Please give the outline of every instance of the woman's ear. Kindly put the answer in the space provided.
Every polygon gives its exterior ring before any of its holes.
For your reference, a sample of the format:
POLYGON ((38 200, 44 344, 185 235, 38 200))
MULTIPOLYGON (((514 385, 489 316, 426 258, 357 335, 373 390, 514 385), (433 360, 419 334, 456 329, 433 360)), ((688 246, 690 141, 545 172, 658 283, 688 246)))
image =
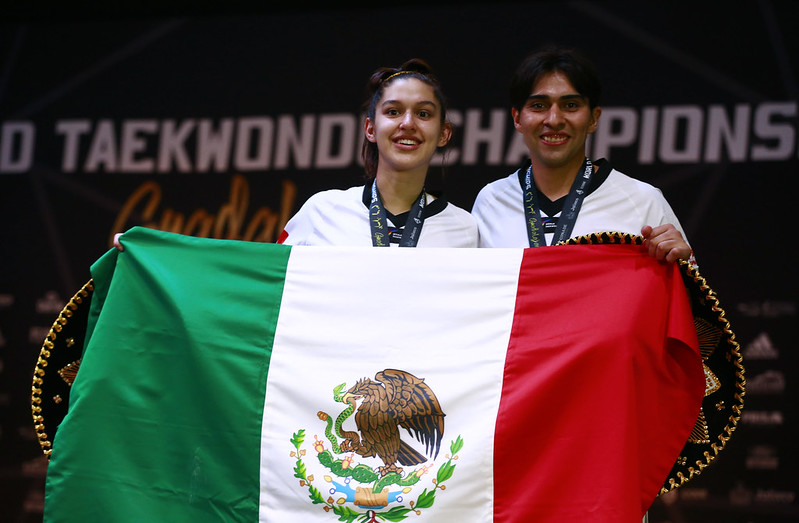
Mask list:
POLYGON ((374 129, 374 125, 370 118, 366 117, 364 124, 364 135, 367 140, 374 143, 376 140, 374 129))
POLYGON ((446 145, 450 140, 452 136, 452 127, 450 122, 445 122, 442 126, 441 134, 437 146, 442 147, 446 145))

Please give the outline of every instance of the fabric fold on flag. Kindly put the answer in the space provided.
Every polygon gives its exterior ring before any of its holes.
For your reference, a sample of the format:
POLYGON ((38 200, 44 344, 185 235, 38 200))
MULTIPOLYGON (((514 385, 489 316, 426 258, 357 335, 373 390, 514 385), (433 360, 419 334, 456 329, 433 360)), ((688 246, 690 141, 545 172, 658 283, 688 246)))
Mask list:
POLYGON ((689 302, 678 267, 655 262, 639 245, 584 245, 521 249, 391 249, 302 247, 195 238, 136 227, 121 237, 125 252, 110 251, 92 266, 94 288, 82 361, 71 391, 69 408, 55 436, 46 486, 45 521, 87 521, 101 513, 106 521, 400 521, 410 518, 426 521, 638 521, 656 495, 695 423, 704 391, 704 375, 689 302))
POLYGON ((620 249, 618 245, 593 245, 580 255, 579 263, 559 263, 528 249, 521 268, 515 315, 498 418, 495 457, 496 468, 496 521, 524 521, 522 514, 535 515, 536 521, 637 521, 653 502, 665 477, 696 418, 704 385, 692 317, 680 272, 642 257, 639 249, 620 249), (638 496, 621 494, 636 492, 638 496))

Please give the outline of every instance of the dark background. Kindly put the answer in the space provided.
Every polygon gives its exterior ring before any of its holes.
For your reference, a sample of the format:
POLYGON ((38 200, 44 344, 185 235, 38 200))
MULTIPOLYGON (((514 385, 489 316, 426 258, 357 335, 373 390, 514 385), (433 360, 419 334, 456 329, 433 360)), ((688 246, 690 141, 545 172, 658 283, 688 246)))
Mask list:
MULTIPOLYGON (((799 375, 795 353, 797 316, 796 239, 790 234, 798 171, 799 2, 766 1, 641 3, 636 1, 491 3, 405 2, 402 7, 364 7, 355 5, 262 7, 254 3, 91 3, 0 7, 0 125, 24 121, 36 130, 32 160, 22 172, 0 172, 0 522, 41 521, 46 465, 33 428, 30 409, 31 377, 44 337, 64 303, 89 279, 89 266, 109 248, 116 220, 131 195, 146 183, 161 190, 161 199, 152 219, 136 212, 122 227, 161 221, 170 211, 188 216, 200 209, 219 217, 231 200, 231 183, 243 179, 250 191, 239 205, 246 226, 267 208, 279 224, 284 182, 297 186, 289 214, 316 190, 360 184, 361 168, 355 161, 340 169, 305 167, 295 158, 286 166, 242 171, 234 166, 197 172, 194 137, 185 141, 192 165, 185 172, 173 166, 142 173, 116 169, 85 170, 90 134, 80 143, 77 169, 64 171, 64 137, 54 130, 59 121, 112 122, 118 147, 122 122, 140 119, 182 122, 192 118, 213 121, 251 117, 279 118, 359 113, 363 86, 372 69, 420 56, 437 70, 456 116, 482 110, 482 126, 488 127, 491 111, 502 110, 507 116, 502 157, 495 161, 488 145, 481 145, 475 162, 462 161, 465 126, 457 126, 453 157, 443 174, 431 174, 431 185, 468 210, 479 188, 516 168, 504 155, 513 135, 506 94, 510 74, 522 57, 541 43, 554 42, 579 47, 594 60, 604 80, 603 118, 619 109, 632 111, 640 117, 646 108, 689 108, 705 116, 698 137, 684 121, 675 130, 676 149, 689 150, 699 139, 704 152, 710 108, 721 107, 731 119, 737 109, 750 111, 751 119, 737 135, 742 138, 715 159, 702 154, 683 162, 657 153, 652 161, 638 157, 645 132, 605 154, 619 170, 660 187, 680 218, 706 278, 719 297, 743 350, 748 387, 743 418, 724 451, 698 478, 656 502, 651 511, 652 522, 776 522, 797 520, 796 381, 799 375), (770 104, 789 104, 788 113, 771 117, 770 124, 782 129, 783 142, 757 126, 755 114, 770 104), (755 147, 775 148, 788 144, 791 150, 777 159, 756 160, 755 147)), ((157 138, 147 141, 139 157, 157 157, 157 138)), ((273 241, 274 232, 262 228, 261 240, 273 241)), ((12 159, 21 154, 15 141, 10 150, 12 159)))

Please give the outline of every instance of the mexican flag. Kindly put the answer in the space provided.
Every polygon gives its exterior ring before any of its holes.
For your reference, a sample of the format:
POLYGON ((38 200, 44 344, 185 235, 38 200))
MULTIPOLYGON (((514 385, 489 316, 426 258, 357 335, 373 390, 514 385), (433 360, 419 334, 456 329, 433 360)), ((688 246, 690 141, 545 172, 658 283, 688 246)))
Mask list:
POLYGON ((688 297, 677 265, 658 263, 636 245, 584 245, 518 249, 399 249, 303 247, 195 238, 136 227, 121 237, 125 252, 109 251, 92 266, 94 290, 83 358, 70 395, 69 409, 56 434, 47 479, 44 521, 328 522, 441 521, 484 522, 638 522, 656 496, 696 421, 705 384, 688 297))

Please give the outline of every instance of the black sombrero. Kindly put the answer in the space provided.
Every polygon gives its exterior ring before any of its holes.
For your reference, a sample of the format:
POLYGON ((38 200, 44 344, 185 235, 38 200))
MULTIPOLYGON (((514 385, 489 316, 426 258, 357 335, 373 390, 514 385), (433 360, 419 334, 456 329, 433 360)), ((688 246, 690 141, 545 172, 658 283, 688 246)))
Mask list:
POLYGON ((80 366, 81 357, 87 328, 91 297, 94 287, 91 279, 73 296, 59 314, 43 343, 33 376, 31 402, 34 425, 40 445, 45 455, 49 458, 52 448, 53 436, 68 410, 70 389, 80 366))

